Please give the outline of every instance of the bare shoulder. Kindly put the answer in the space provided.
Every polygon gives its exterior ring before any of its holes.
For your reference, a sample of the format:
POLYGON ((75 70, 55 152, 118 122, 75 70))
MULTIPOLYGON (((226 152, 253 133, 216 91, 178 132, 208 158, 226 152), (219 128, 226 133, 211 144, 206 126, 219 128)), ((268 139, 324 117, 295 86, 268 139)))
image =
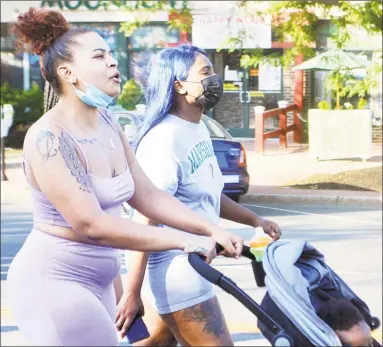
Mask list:
POLYGON ((52 122, 52 116, 48 113, 47 113, 29 128, 25 137, 24 144, 24 153, 30 153, 37 152, 46 160, 53 156, 57 155, 57 141, 60 136, 60 128, 56 124, 52 122))

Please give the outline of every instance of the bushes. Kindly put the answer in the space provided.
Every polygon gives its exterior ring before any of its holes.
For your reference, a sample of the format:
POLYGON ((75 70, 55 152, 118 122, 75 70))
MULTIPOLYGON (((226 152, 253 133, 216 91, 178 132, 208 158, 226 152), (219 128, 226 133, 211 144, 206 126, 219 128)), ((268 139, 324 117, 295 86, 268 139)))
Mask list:
POLYGON ((324 101, 320 101, 318 104, 318 108, 321 110, 329 110, 330 108, 330 106, 328 102, 323 100, 324 101))
POLYGON ((139 85, 136 83, 134 79, 129 79, 124 85, 121 93, 118 99, 117 103, 123 107, 127 110, 134 110, 136 107, 136 105, 142 103, 142 102, 144 98, 143 92, 139 85))
POLYGON ((25 125, 33 123, 40 118, 43 114, 43 93, 37 85, 33 85, 30 90, 25 91, 18 89, 13 88, 8 85, 8 83, 3 83, 1 86, 1 105, 7 104, 11 104, 15 111, 13 123, 15 125, 25 125))
POLYGON ((6 146, 17 148, 21 148, 23 143, 26 132, 31 125, 43 115, 43 93, 37 85, 33 85, 30 90, 26 91, 14 88, 13 88, 6 82, 1 85, 0 92, 1 94, 0 99, 1 105, 7 104, 11 104, 15 111, 13 120, 13 124, 9 132, 6 142, 6 146))

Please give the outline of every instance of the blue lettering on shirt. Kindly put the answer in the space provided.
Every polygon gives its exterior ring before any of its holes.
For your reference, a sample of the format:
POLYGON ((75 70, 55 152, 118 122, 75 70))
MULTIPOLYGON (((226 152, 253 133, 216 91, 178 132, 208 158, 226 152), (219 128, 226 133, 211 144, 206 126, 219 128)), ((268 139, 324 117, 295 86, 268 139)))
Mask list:
POLYGON ((210 142, 206 140, 204 140, 195 145, 191 151, 188 157, 188 159, 191 165, 191 173, 193 174, 202 165, 205 160, 214 156, 214 151, 212 147, 210 142))

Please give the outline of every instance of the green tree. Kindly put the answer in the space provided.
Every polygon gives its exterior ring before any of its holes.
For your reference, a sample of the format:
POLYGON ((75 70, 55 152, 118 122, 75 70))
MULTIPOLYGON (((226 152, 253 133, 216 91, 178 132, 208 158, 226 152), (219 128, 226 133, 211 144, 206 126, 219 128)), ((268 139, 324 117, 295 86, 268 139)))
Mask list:
POLYGON ((121 93, 118 99, 117 103, 123 107, 128 110, 133 110, 135 109, 137 104, 141 103, 141 102, 143 98, 143 92, 139 85, 136 83, 134 79, 129 79, 124 85, 121 93))
MULTIPOLYGON (((305 58, 309 58, 315 54, 314 48, 317 37, 318 26, 322 18, 328 18, 334 25, 335 29, 331 37, 338 48, 344 48, 350 38, 350 26, 365 28, 369 33, 382 33, 382 0, 362 1, 358 2, 337 0, 307 1, 270 1, 267 10, 260 10, 264 5, 265 1, 251 1, 243 0, 235 2, 237 10, 250 16, 262 16, 266 18, 271 18, 274 34, 278 42, 293 42, 293 47, 284 50, 282 55, 275 54, 269 55, 263 54, 263 49, 259 48, 253 49, 240 49, 242 56, 241 63, 242 67, 255 67, 263 60, 288 66, 294 62, 295 57, 302 54, 305 58)), ((144 13, 155 10, 169 8, 174 1, 159 0, 151 9, 145 8, 146 1, 136 1, 137 16, 135 20, 125 24, 122 28, 129 36, 140 26, 148 23, 148 18, 144 13)), ((190 2, 183 1, 181 7, 169 10, 169 27, 191 32, 192 20, 190 2)), ((233 37, 228 40, 232 47, 231 52, 239 48, 246 34, 242 33, 239 37, 233 37)), ((127 11, 133 11, 130 7, 127 11)))
MULTIPOLYGON (((343 49, 350 40, 350 27, 362 28, 372 34, 382 34, 383 29, 382 0, 358 1, 330 0, 315 1, 311 0, 305 1, 298 0, 294 1, 270 1, 265 9, 265 1, 251 1, 243 0, 236 2, 235 13, 240 13, 250 16, 259 16, 271 21, 275 39, 279 42, 292 42, 292 47, 283 49, 283 53, 264 54, 263 48, 246 49, 242 48, 247 32, 242 32, 236 37, 232 37, 222 44, 229 45, 229 53, 239 50, 241 55, 240 64, 242 68, 255 68, 261 63, 268 62, 275 65, 292 66, 297 56, 302 55, 305 60, 315 55, 315 44, 318 38, 318 31, 321 21, 324 17, 330 21, 331 32, 330 36, 337 48, 343 49)), ((377 77, 382 71, 381 59, 377 59, 378 62, 368 69, 366 77, 359 81, 353 78, 351 72, 337 70, 332 72, 327 82, 329 89, 335 92, 338 107, 340 107, 340 97, 350 97, 357 95, 364 97, 377 84, 377 77)), ((192 16, 188 2, 184 1, 182 8, 169 10, 169 28, 176 28, 183 31, 191 32, 192 23, 192 16)), ((143 9, 138 12, 137 20, 127 24, 124 30, 129 36, 140 26, 148 23, 148 17, 142 14, 146 11, 150 11, 168 7, 173 1, 163 1, 159 0, 153 9, 145 10, 144 1, 136 1, 136 8, 143 9)))
POLYGON ((13 125, 26 125, 31 124, 38 120, 43 114, 43 93, 37 85, 33 85, 29 90, 25 91, 19 89, 13 88, 6 82, 1 85, 1 95, 0 97, 1 105, 7 104, 11 104, 15 110, 13 125))

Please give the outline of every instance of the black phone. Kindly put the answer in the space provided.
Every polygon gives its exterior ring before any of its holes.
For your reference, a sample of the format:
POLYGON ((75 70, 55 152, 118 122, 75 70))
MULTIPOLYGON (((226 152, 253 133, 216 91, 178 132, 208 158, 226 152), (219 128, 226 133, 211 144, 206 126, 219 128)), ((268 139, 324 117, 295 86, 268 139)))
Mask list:
POLYGON ((129 343, 132 344, 147 338, 151 336, 150 335, 144 322, 141 316, 137 315, 132 322, 130 326, 127 331, 126 336, 128 340, 129 343))

